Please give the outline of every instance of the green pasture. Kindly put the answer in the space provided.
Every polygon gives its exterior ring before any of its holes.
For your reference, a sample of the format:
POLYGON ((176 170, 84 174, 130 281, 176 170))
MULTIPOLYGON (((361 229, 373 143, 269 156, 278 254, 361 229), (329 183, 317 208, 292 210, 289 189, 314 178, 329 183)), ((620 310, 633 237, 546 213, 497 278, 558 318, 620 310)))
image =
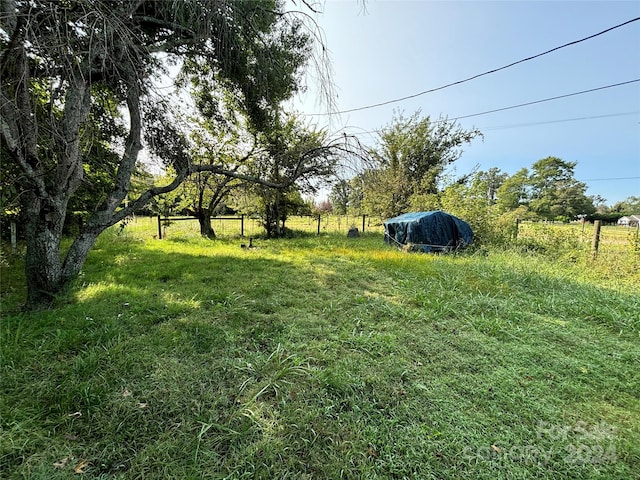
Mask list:
POLYGON ((10 479, 200 479, 360 479, 621 479, 640 478, 640 258, 627 229, 604 229, 600 254, 591 260, 589 233, 576 225, 548 231, 524 223, 512 247, 483 247, 452 255, 406 254, 384 244, 379 230, 348 240, 344 232, 300 235, 288 240, 255 239, 255 249, 240 248, 247 240, 232 236, 208 242, 172 223, 164 240, 153 239, 154 219, 138 219, 119 233, 116 227, 99 239, 74 287, 51 312, 22 313, 19 308, 24 295, 23 257, 4 252, 1 269, 0 366, 0 477, 10 479))

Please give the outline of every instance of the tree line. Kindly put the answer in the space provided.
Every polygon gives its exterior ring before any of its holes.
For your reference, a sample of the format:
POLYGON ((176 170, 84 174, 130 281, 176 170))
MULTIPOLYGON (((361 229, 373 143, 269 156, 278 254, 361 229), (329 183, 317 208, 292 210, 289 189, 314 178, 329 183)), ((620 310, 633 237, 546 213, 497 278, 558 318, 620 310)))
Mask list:
MULTIPOLYGON (((3 215, 12 215, 24 226, 26 250, 27 309, 48 308, 75 279, 98 236, 159 196, 176 190, 188 177, 211 183, 222 196, 234 182, 268 190, 267 202, 295 184, 304 186, 312 178, 333 170, 352 150, 349 138, 329 139, 325 133, 309 128, 283 111, 282 104, 304 87, 302 73, 311 63, 322 67, 324 60, 309 13, 287 10, 279 0, 183 0, 179 2, 166 0, 0 0, 0 105, 2 176, 0 195, 3 215), (151 181, 139 159, 143 149, 162 163, 166 181, 160 185, 151 181), (61 247, 70 211, 87 213, 68 250, 61 247), (181 70, 176 82, 180 93, 156 88, 157 82, 173 66, 181 70)), ((278 205, 270 209, 277 218, 278 205)), ((212 206, 202 201, 203 210, 212 206)))
POLYGON ((268 236, 284 234, 287 216, 309 207, 303 198, 329 187, 334 210, 392 216, 409 210, 441 208, 456 213, 474 213, 471 225, 481 229, 490 219, 514 213, 557 219, 595 212, 593 200, 585 196, 585 185, 573 177, 574 164, 550 156, 511 176, 494 169, 453 177, 450 168, 462 153, 463 146, 482 135, 477 129, 465 130, 452 121, 399 113, 380 132, 376 148, 363 148, 355 137, 333 136, 286 111, 286 101, 305 88, 303 72, 315 65, 326 88, 331 80, 324 74, 327 61, 321 35, 309 14, 314 5, 301 1, 300 10, 279 0, 59 0, 0 0, 0 109, 1 139, 0 220, 18 221, 23 227, 25 245, 26 309, 50 308, 76 278, 98 236, 106 229, 149 207, 163 213, 183 208, 199 219, 202 236, 215 237, 209 218, 222 209, 260 215, 268 236), (157 86, 159 81, 174 71, 175 90, 157 86), (148 159, 158 162, 163 174, 149 172, 148 159), (69 229, 75 214, 83 220, 69 229), (63 247, 64 238, 71 238, 70 247, 63 247))
POLYGON ((586 195, 587 185, 574 177, 577 163, 552 156, 541 159, 511 175, 494 167, 486 171, 476 170, 456 177, 448 168, 460 157, 463 145, 482 135, 478 130, 464 131, 454 123, 442 118, 434 120, 417 113, 407 118, 398 113, 389 125, 380 130, 378 146, 370 152, 374 164, 351 178, 338 180, 333 186, 329 195, 330 208, 337 213, 374 214, 389 218, 410 211, 434 210, 442 209, 461 216, 479 231, 500 230, 501 223, 509 224, 514 217, 524 220, 565 222, 582 219, 589 221, 597 219, 614 222, 622 216, 640 212, 640 197, 633 196, 607 207, 604 197, 586 195))

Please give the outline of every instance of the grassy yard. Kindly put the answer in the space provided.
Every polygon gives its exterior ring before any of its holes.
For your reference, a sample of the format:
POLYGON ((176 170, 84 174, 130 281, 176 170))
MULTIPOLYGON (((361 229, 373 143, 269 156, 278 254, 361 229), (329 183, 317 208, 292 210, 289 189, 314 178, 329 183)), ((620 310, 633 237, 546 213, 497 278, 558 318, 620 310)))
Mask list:
POLYGON ((132 228, 121 236, 109 231, 99 240, 74 288, 55 311, 27 314, 18 312, 24 294, 21 257, 6 257, 1 273, 0 364, 0 477, 10 479, 118 478, 399 479, 632 479, 640 476, 640 258, 625 244, 591 262, 585 249, 556 252, 535 249, 532 244, 510 252, 485 248, 450 256, 402 253, 383 244, 379 232, 351 240, 342 235, 310 236, 286 240, 256 240, 257 249, 241 249, 239 239, 205 241, 192 234, 171 234, 164 240, 145 239, 132 228))

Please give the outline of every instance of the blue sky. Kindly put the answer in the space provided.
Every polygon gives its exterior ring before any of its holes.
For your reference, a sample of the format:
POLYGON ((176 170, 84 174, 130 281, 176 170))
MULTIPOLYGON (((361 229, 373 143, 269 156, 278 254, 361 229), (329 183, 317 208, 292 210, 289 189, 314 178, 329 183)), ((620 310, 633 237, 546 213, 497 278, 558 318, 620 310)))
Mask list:
MULTIPOLYGON (((479 74, 588 36, 640 16, 640 1, 591 1, 501 1, 367 1, 364 6, 357 0, 328 1, 322 4, 323 13, 317 17, 331 55, 337 110, 348 110, 411 95, 479 74)), ((640 196, 640 86, 639 82, 627 85, 458 121, 465 128, 478 127, 484 134, 484 140, 478 139, 465 147, 461 159, 456 162, 455 173, 465 174, 478 164, 483 171, 495 166, 510 174, 549 155, 577 162, 576 177, 588 184, 587 195, 602 195, 610 205, 631 195, 640 196)), ((363 143, 374 146, 375 134, 370 132, 390 123, 395 109, 409 115, 418 110, 436 120, 441 115, 453 118, 633 80, 640 79, 640 20, 603 35, 495 73, 436 92, 381 107, 330 116, 310 116, 321 126, 328 126, 331 132, 342 131, 359 135, 363 143)), ((318 103, 318 91, 309 79, 309 90, 296 101, 296 108, 304 114, 327 113, 327 106, 318 103)))

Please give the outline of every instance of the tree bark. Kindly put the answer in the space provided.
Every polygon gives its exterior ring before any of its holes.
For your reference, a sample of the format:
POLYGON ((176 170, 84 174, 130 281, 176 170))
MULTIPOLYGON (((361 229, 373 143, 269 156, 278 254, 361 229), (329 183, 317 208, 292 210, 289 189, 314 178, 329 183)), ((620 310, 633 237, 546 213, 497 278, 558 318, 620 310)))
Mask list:
POLYGON ((78 83, 68 90, 61 130, 65 133, 61 143, 61 152, 56 171, 54 185, 44 194, 31 193, 24 204, 27 215, 26 235, 27 243, 25 269, 27 288, 26 310, 35 310, 52 307, 58 294, 67 289, 80 271, 98 236, 108 227, 116 223, 123 211, 114 214, 129 189, 130 178, 141 144, 140 140, 141 122, 139 107, 139 93, 137 88, 131 88, 127 99, 131 126, 118 174, 116 187, 101 207, 92 215, 81 233, 74 241, 62 261, 60 247, 63 236, 63 229, 69 199, 76 190, 82 178, 83 168, 78 146, 80 125, 85 122, 89 113, 89 93, 87 84, 78 83))
POLYGON ((211 239, 215 239, 216 235, 214 230, 211 224, 211 219, 210 215, 205 212, 198 212, 197 217, 199 222, 200 228, 200 234, 204 237, 211 239))
POLYGON ((50 308, 62 287, 60 281, 62 273, 62 266, 59 247, 64 219, 65 208, 52 202, 46 202, 31 193, 26 210, 26 250, 25 269, 27 284, 27 298, 25 307, 30 310, 50 308))

